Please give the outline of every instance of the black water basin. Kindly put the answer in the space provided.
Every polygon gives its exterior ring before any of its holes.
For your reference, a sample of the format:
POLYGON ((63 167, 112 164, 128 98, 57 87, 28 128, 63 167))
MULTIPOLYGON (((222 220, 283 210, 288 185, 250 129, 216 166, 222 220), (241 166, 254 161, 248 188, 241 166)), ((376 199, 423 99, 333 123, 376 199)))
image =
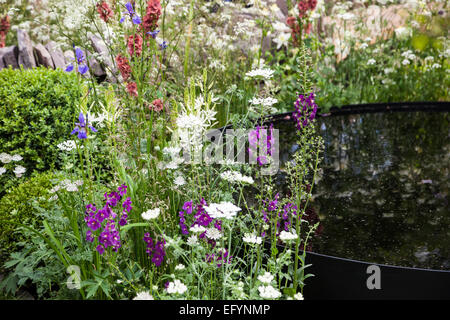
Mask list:
MULTIPOLYGON (((305 297, 311 299, 432 299, 441 298, 450 299, 450 208, 449 204, 450 170, 450 108, 448 103, 398 103, 394 104, 361 105, 345 107, 320 117, 317 122, 318 131, 326 143, 319 178, 313 192, 314 198, 311 205, 320 220, 320 231, 312 241, 307 263, 314 264, 307 270, 316 276, 309 278, 305 290, 305 297), (368 267, 377 264, 380 277, 379 288, 369 288, 366 281, 376 273, 368 267)), ((290 160, 296 149, 294 124, 288 113, 274 117, 274 127, 280 130, 280 157, 282 162, 279 178, 283 178, 283 164, 290 160)))

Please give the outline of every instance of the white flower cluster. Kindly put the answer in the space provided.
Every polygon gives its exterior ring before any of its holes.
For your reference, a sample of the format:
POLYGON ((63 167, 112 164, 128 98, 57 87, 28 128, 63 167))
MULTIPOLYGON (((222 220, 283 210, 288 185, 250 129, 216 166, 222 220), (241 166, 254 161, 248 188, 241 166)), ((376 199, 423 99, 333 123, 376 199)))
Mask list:
POLYGON ((10 163, 11 161, 18 162, 16 161, 21 161, 23 158, 19 155, 10 155, 5 153, 1 153, 0 156, 0 161, 5 164, 10 163))
POLYGON ((296 233, 292 232, 290 232, 283 230, 280 234, 279 236, 281 241, 286 243, 287 242, 294 240, 295 240, 299 237, 298 236, 296 233))
MULTIPOLYGON (((56 146, 61 150, 64 151, 69 152, 75 149, 76 147, 76 142, 73 140, 69 140, 62 142, 56 146)), ((80 148, 83 148, 83 146, 80 146, 80 148)))
POLYGON ((254 182, 253 178, 251 177, 245 176, 240 173, 241 172, 233 171, 229 170, 220 174, 220 177, 225 180, 232 183, 240 183, 253 184, 254 182))
POLYGON ((258 245, 262 243, 262 238, 257 236, 253 232, 252 234, 248 233, 245 233, 243 239, 244 242, 250 244, 256 244, 258 245))
POLYGON ((218 204, 217 203, 213 203, 208 206, 205 206, 205 211, 209 214, 211 218, 218 219, 222 218, 227 219, 231 219, 242 209, 229 202, 222 202, 218 204))
POLYGON ((246 73, 246 76, 251 78, 255 78, 259 77, 267 80, 272 78, 274 73, 274 71, 268 68, 259 68, 250 71, 246 73))
POLYGON ((198 243, 198 239, 196 235, 192 235, 186 240, 188 241, 186 241, 189 246, 193 246, 197 244, 198 243))
POLYGON ((218 240, 222 237, 222 233, 217 229, 214 227, 210 228, 209 227, 206 231, 206 237, 209 239, 214 240, 218 240))
POLYGON ((61 190, 65 190, 69 192, 77 192, 79 186, 83 185, 83 181, 81 180, 72 181, 68 179, 66 179, 62 181, 57 185, 50 190, 50 193, 54 193, 61 190))
MULTIPOLYGON (((18 155, 19 154, 14 155, 10 155, 5 153, 1 153, 0 156, 0 161, 4 164, 8 164, 11 162, 17 162, 23 160, 22 156, 18 155)), ((20 165, 17 165, 14 169, 13 171, 17 178, 20 178, 26 172, 26 168, 20 165)), ((0 167, 0 176, 4 174, 7 171, 5 167, 0 167)))
POLYGON ((182 264, 178 264, 175 268, 175 270, 184 270, 185 268, 186 267, 182 264))
POLYGON ((253 97, 249 102, 254 105, 261 105, 265 107, 270 107, 275 104, 279 101, 275 98, 270 97, 264 98, 253 97))
POLYGON ((148 292, 142 291, 144 292, 141 292, 137 293, 136 297, 132 299, 135 300, 154 300, 153 296, 148 292))
POLYGON ((141 215, 143 219, 148 221, 149 220, 156 219, 160 214, 160 209, 158 208, 154 208, 156 209, 152 209, 148 210, 141 215))
POLYGON ((187 287, 179 280, 175 279, 172 283, 171 281, 166 289, 169 294, 182 294, 186 292, 187 291, 187 287))
POLYGON ((270 285, 266 286, 260 286, 258 287, 259 295, 264 299, 277 299, 281 297, 281 293, 270 285))
POLYGON ((271 284, 271 283, 274 278, 274 277, 271 273, 266 271, 263 275, 258 276, 258 280, 263 283, 266 284, 271 284))
POLYGON ((416 57, 411 50, 407 50, 400 55, 405 58, 402 62, 403 65, 409 65, 411 61, 412 61, 417 58, 416 57))
POLYGON ((174 180, 174 184, 177 186, 181 186, 185 184, 186 182, 183 176, 177 176, 174 180))
POLYGON ((193 232, 194 233, 202 233, 206 231, 206 228, 202 226, 195 224, 194 226, 190 227, 189 231, 193 232))

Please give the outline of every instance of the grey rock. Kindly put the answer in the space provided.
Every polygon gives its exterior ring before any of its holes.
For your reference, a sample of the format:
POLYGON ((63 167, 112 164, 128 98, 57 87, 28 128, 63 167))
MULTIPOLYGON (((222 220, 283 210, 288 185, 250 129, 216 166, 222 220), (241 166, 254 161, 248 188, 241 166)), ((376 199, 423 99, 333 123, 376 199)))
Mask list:
POLYGON ((56 43, 52 41, 51 41, 45 46, 51 57, 54 65, 54 68, 60 68, 64 70, 66 66, 66 62, 64 56, 64 55, 61 49, 57 48, 56 43))
POLYGON ((18 47, 16 46, 10 46, 8 47, 0 48, 0 60, 4 67, 5 68, 9 67, 7 66, 12 66, 13 70, 19 68, 18 59, 18 47))
POLYGON ((288 16, 288 9, 287 5, 286 0, 276 0, 276 4, 277 4, 281 11, 284 15, 284 16, 288 16))
POLYGON ((90 38, 92 46, 97 53, 101 55, 103 61, 111 68, 113 65, 108 49, 106 45, 102 39, 94 35, 90 35, 89 39, 90 38))
POLYGON ((118 71, 113 62, 108 49, 106 45, 102 39, 95 35, 91 34, 89 36, 93 49, 100 55, 103 65, 104 69, 108 70, 111 72, 109 73, 105 73, 107 76, 108 81, 115 83, 117 82, 117 79, 118 71))
POLYGON ((89 67, 91 74, 92 74, 97 77, 106 77, 106 73, 99 61, 89 52, 86 52, 87 58, 89 62, 89 67))
POLYGON ((39 42, 34 48, 34 52, 36 57, 36 61, 38 65, 41 65, 47 68, 54 68, 54 64, 51 56, 47 49, 41 44, 39 42))
POLYGON ((5 66, 3 62, 3 58, 1 56, 0 59, 0 70, 4 68, 5 66))
POLYGON ((36 63, 34 55, 32 43, 26 31, 19 29, 18 28, 17 33, 18 46, 19 52, 18 63, 24 66, 25 69, 33 68, 36 67, 36 63))

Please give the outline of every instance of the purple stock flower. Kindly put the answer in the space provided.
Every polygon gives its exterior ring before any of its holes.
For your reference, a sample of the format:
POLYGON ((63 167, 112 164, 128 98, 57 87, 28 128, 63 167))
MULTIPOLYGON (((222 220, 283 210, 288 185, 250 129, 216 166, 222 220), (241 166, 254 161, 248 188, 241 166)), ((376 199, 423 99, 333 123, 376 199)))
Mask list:
POLYGON ((141 20, 134 10, 133 5, 129 2, 125 4, 125 8, 127 9, 127 12, 123 14, 125 15, 120 19, 120 23, 123 23, 125 19, 126 16, 129 16, 134 24, 140 24, 141 22, 141 20))
POLYGON ((162 263, 166 254, 165 249, 165 245, 166 241, 163 237, 162 240, 158 241, 154 244, 153 239, 151 238, 149 233, 145 233, 143 239, 144 241, 147 245, 147 249, 146 251, 149 256, 151 260, 155 265, 155 266, 159 267, 162 263))
POLYGON ((130 212, 132 208, 131 203, 132 205, 131 198, 129 197, 127 197, 125 202, 124 202, 122 206, 128 213, 130 212))
MULTIPOLYGON (((99 245, 95 249, 102 255, 107 248, 111 247, 116 253, 121 246, 121 240, 119 231, 117 225, 122 226, 126 225, 128 216, 127 212, 123 211, 119 221, 116 222, 117 215, 110 207, 117 205, 117 202, 121 200, 121 196, 116 192, 112 192, 109 194, 105 193, 105 198, 106 202, 105 206, 97 211, 97 209, 93 204, 89 204, 86 206, 85 219, 84 219, 89 229, 86 233, 86 241, 90 242, 94 242, 96 235, 92 232, 104 227, 98 236, 99 245)), ((127 198, 123 203, 124 207, 128 209, 128 213, 131 209, 131 199, 127 198)), ((121 185, 118 190, 122 194, 126 194, 126 185, 121 185)))
POLYGON ((101 256, 104 252, 105 250, 105 248, 101 245, 99 244, 96 248, 96 249, 101 256))
POLYGON ((122 185, 118 187, 118 191, 120 196, 122 197, 126 194, 127 190, 127 186, 124 184, 122 184, 122 185))
POLYGON ((71 134, 72 135, 76 133, 79 139, 87 139, 87 136, 88 132, 87 128, 91 129, 93 132, 97 132, 97 131, 93 126, 89 125, 88 120, 87 118, 86 121, 82 112, 80 112, 79 118, 79 122, 75 124, 75 127, 71 134))
MULTIPOLYGON (((82 50, 78 48, 75 49, 75 54, 76 58, 75 58, 78 68, 78 72, 81 74, 85 74, 88 70, 89 69, 86 63, 85 62, 85 58, 82 50)), ((66 72, 70 72, 73 71, 74 67, 73 63, 70 63, 65 70, 66 72)))
POLYGON ((91 242, 95 241, 94 240, 94 237, 91 230, 88 230, 86 233, 86 241, 91 242))
POLYGON ((302 129, 302 128, 307 126, 313 121, 316 116, 318 107, 314 100, 316 95, 312 91, 307 97, 299 93, 298 98, 295 103, 295 110, 293 113, 293 117, 296 122, 297 131, 302 129))

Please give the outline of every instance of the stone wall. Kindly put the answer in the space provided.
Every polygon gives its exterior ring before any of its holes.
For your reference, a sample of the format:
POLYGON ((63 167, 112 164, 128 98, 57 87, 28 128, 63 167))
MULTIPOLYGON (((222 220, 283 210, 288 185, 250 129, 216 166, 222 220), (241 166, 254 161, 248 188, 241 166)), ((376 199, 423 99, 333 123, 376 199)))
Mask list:
MULTIPOLYGON (((74 61, 74 52, 70 50, 64 52, 55 45, 57 44, 51 41, 44 45, 40 43, 36 44, 32 43, 28 34, 23 30, 18 29, 17 36, 18 41, 17 45, 0 48, 0 70, 10 66, 14 69, 18 69, 21 64, 24 69, 30 69, 38 66, 42 66, 48 68, 60 68, 65 70, 66 66, 74 61)), ((104 57, 105 63, 100 63, 88 52, 90 72, 98 79, 102 81, 106 79, 107 74, 105 68, 112 67, 112 63, 106 54, 106 47, 98 37, 91 35, 90 38, 92 47, 94 52, 104 57)))

